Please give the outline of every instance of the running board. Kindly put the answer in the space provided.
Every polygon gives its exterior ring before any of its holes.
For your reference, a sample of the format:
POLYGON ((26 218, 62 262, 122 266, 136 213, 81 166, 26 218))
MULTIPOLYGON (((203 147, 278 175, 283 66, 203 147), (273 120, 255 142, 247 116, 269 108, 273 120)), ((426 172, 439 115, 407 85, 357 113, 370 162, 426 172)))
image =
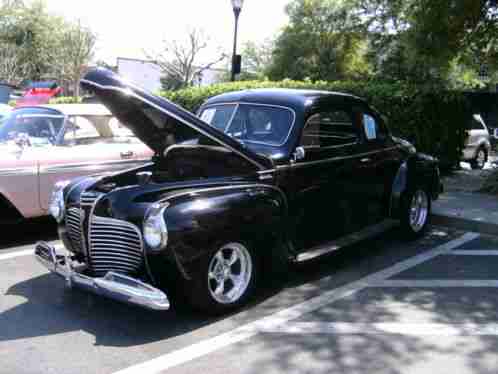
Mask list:
POLYGON ((392 228, 398 224, 397 220, 387 219, 375 225, 369 226, 359 231, 321 245, 314 247, 309 250, 298 255, 295 261, 299 263, 311 260, 338 250, 343 247, 348 246, 368 238, 375 236, 392 228))

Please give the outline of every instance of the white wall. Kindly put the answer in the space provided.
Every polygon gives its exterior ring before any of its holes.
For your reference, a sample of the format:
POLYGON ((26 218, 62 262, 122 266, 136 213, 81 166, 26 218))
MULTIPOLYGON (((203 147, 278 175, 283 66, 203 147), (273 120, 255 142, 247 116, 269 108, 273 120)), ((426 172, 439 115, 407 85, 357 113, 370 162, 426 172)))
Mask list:
MULTIPOLYGON (((117 60, 118 73, 135 84, 148 90, 155 93, 162 89, 160 80, 161 76, 161 72, 159 66, 153 62, 135 59, 119 58, 117 60)), ((220 82, 226 72, 222 70, 207 69, 202 72, 201 79, 196 79, 193 85, 202 86, 206 86, 215 83, 220 82)))

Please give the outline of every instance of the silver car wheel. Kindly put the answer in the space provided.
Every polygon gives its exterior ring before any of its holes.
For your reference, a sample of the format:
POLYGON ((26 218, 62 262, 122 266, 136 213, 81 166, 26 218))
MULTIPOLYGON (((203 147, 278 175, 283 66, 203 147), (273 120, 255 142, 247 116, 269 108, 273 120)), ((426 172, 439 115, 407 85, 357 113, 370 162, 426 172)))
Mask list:
POLYGON ((483 168, 485 164, 486 160, 486 152, 485 154, 484 150, 480 149, 477 154, 476 158, 477 166, 478 164, 479 168, 483 168))
POLYGON ((418 232, 423 229, 426 223, 428 215, 429 206, 429 202, 428 197, 426 192, 422 190, 417 190, 413 195, 410 206, 410 213, 409 222, 410 226, 414 232, 418 232))
POLYGON ((229 304, 237 302, 243 296, 247 289, 252 277, 253 267, 252 258, 247 248, 243 245, 239 243, 231 243, 222 247, 213 257, 210 262, 208 269, 208 286, 210 294, 215 301, 222 304, 229 304))

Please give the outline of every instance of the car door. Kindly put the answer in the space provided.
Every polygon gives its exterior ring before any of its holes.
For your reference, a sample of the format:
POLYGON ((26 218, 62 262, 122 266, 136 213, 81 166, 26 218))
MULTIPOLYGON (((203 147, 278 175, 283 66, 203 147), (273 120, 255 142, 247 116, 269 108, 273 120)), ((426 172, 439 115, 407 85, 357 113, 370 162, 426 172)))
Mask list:
POLYGON ((361 196, 365 214, 363 216, 365 226, 377 223, 386 218, 389 210, 390 194, 395 177, 401 165, 403 159, 403 155, 400 149, 394 142, 388 132, 387 128, 380 117, 376 112, 365 106, 354 108, 354 116, 360 130, 360 142, 357 147, 360 155, 356 161, 355 168, 356 187, 361 196))
POLYGON ((70 180, 82 176, 118 171, 143 164, 148 148, 132 136, 119 136, 113 132, 110 124, 111 116, 70 115, 67 119, 63 132, 58 143, 51 152, 44 155, 40 161, 40 206, 47 211, 51 192, 55 183, 62 180, 70 180))
POLYGON ((358 140, 358 132, 353 121, 352 112, 348 106, 332 105, 325 105, 310 115, 303 129, 299 145, 304 151, 304 158, 295 161, 289 169, 289 189, 291 216, 294 221, 295 229, 292 233, 292 240, 297 251, 303 251, 347 234, 355 230, 355 211, 356 190, 351 188, 354 178, 355 153, 358 140))

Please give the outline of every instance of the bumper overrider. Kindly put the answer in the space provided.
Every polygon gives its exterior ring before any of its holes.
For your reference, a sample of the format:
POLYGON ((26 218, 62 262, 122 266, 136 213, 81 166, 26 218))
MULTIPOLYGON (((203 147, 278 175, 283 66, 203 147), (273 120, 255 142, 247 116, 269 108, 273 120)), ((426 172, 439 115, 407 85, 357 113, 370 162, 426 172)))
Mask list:
POLYGON ((57 254, 55 248, 49 244, 44 242, 37 242, 35 249, 35 258, 50 271, 64 278, 68 287, 77 287, 98 295, 104 296, 108 298, 154 310, 168 310, 170 306, 169 300, 164 292, 141 281, 115 272, 109 272, 103 277, 94 278, 82 274, 73 267, 72 261, 68 256, 57 254))

